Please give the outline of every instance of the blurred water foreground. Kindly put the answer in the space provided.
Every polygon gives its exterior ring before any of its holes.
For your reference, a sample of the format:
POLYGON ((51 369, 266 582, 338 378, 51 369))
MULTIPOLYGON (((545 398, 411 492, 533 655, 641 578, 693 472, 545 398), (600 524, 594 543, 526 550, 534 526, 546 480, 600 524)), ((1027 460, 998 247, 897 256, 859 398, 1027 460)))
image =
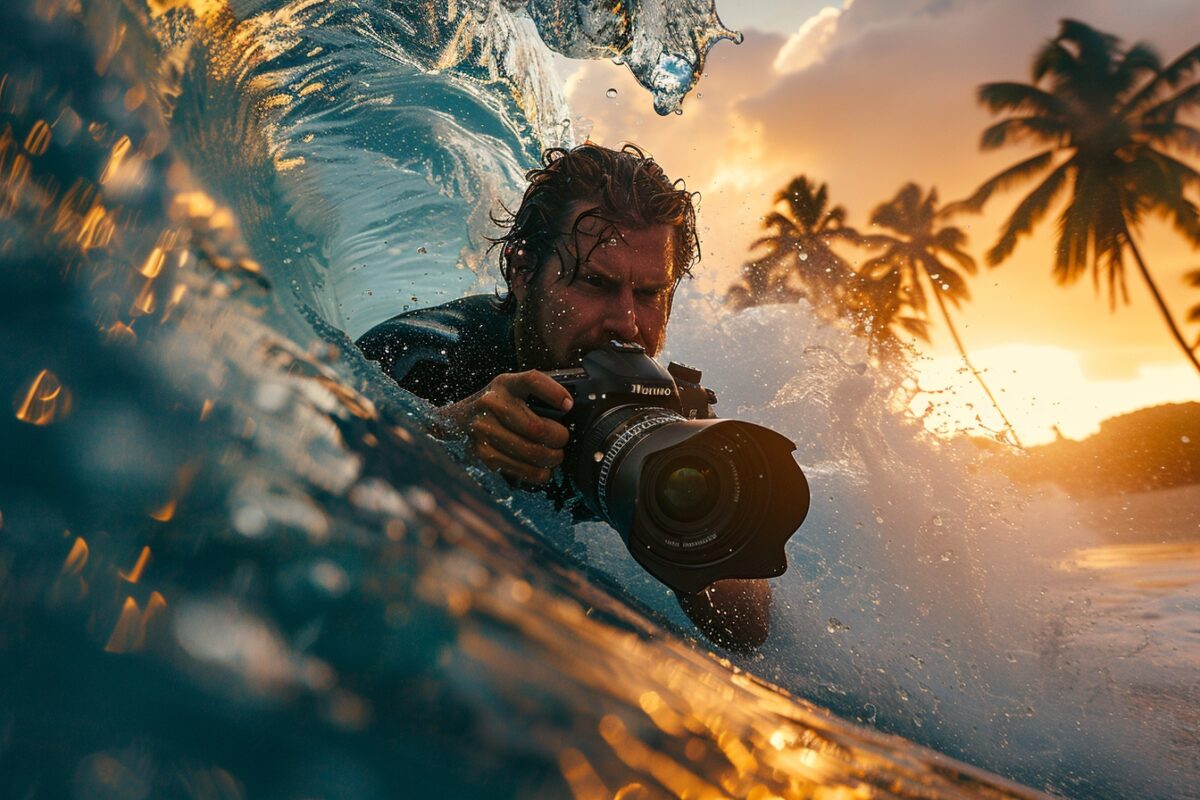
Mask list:
MULTIPOLYGON (((711 43, 726 37, 709 3, 381 2, 170 0, 21 0, 0 6, 0 382, 12 408, 0 420, 0 797, 391 797, 1026 797, 1037 793, 925 748, 925 744, 1059 794, 1183 796, 1195 789, 1194 628, 1138 627, 1139 636, 1078 609, 1080 572, 1061 596, 1037 588, 1058 558, 1006 565, 1001 512, 970 517, 982 486, 1004 495, 1007 484, 970 482, 953 453, 932 453, 909 426, 893 423, 847 343, 817 329, 801 308, 725 320, 723 335, 787 343, 790 370, 770 383, 755 360, 710 353, 711 373, 733 408, 792 434, 825 508, 789 552, 794 568, 777 586, 776 637, 761 654, 732 663, 697 639, 662 588, 629 566, 615 535, 585 531, 461 464, 421 432, 424 409, 360 358, 347 339, 405 302, 430 302, 481 285, 479 221, 543 146, 574 140, 546 46, 577 57, 622 57, 666 113, 691 89, 711 43), (1114 652, 1155 661, 1131 693, 1114 652), (949 494, 934 477, 949 469, 962 481, 949 494), (891 481, 897 459, 916 471, 891 481), (786 694, 756 674, 821 703, 786 694)), ((1194 611, 1194 551, 1172 559, 1171 627, 1194 611)), ((670 346, 681 355, 704 351, 713 331, 684 328, 670 346)), ((1033 552, 1043 529, 1026 518, 1014 541, 1033 552)), ((1070 527, 1072 511, 1053 509, 1052 524, 1070 527)))

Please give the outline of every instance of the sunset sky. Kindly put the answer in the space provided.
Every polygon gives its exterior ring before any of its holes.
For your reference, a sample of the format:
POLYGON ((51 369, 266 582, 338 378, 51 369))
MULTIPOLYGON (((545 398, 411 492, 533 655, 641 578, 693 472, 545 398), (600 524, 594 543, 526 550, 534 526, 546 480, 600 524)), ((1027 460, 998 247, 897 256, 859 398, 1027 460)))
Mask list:
MULTIPOLYGON (((977 86, 990 80, 1030 81, 1029 66, 1036 49, 1057 32, 1059 18, 1073 17, 1130 42, 1148 41, 1166 62, 1200 41, 1200 5, 1194 0, 857 0, 838 7, 808 0, 717 2, 724 24, 745 34, 743 45, 721 42, 711 51, 706 74, 679 116, 658 117, 647 95, 623 67, 606 62, 560 61, 572 107, 581 127, 602 144, 631 140, 650 150, 668 171, 701 192, 700 220, 704 259, 697 275, 704 289, 720 291, 733 282, 777 190, 797 173, 828 183, 832 201, 848 208, 850 224, 866 229, 869 212, 909 181, 936 187, 943 202, 964 198, 989 176, 1037 151, 1018 145, 983 154, 978 149, 980 132, 995 119, 974 100, 977 86)), ((1005 264, 968 279, 973 299, 955 315, 962 337, 1027 444, 1049 440, 1055 423, 1069 437, 1087 436, 1108 416, 1148 405, 1200 399, 1200 378, 1175 344, 1132 264, 1127 267, 1131 303, 1110 314, 1106 295, 1096 296, 1089 277, 1066 289, 1051 279, 1052 244, 1058 208, 1005 264)), ((1152 219, 1141 232, 1142 252, 1179 321, 1200 301, 1200 291, 1185 285, 1181 276, 1200 265, 1200 255, 1164 223, 1152 219)), ((976 415, 963 404, 983 405, 939 321, 918 368, 922 387, 955 390, 936 394, 942 423, 963 428, 976 415)), ((982 216, 957 219, 971 237, 967 248, 981 263, 1003 220, 1024 193, 1019 189, 996 196, 982 216)), ((1192 323, 1184 332, 1193 341, 1200 327, 1192 323)), ((985 408, 978 408, 986 424, 996 427, 985 408)))

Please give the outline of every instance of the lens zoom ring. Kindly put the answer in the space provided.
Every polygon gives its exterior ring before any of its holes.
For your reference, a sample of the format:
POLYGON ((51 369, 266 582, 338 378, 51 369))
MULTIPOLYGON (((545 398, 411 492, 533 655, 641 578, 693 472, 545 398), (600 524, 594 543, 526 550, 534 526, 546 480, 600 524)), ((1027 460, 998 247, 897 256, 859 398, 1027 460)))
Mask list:
POLYGON ((649 430, 664 424, 680 421, 680 417, 676 414, 669 412, 663 414, 650 417, 639 422, 623 431, 607 450, 600 467, 597 480, 597 499, 605 519, 612 522, 607 500, 607 484, 610 473, 622 451, 630 442, 635 441, 643 434, 649 430))

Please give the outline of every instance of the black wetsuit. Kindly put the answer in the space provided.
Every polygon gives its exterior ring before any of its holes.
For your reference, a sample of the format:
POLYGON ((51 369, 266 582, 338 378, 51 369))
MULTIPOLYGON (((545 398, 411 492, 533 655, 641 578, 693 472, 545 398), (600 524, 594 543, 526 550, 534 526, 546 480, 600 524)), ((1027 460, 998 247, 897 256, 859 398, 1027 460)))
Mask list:
POLYGON ((496 297, 492 295, 472 295, 434 307, 403 313, 374 327, 357 341, 357 345, 368 359, 375 361, 402 387, 438 407, 460 400, 482 389, 497 375, 518 371, 513 331, 513 316, 500 311, 496 297))

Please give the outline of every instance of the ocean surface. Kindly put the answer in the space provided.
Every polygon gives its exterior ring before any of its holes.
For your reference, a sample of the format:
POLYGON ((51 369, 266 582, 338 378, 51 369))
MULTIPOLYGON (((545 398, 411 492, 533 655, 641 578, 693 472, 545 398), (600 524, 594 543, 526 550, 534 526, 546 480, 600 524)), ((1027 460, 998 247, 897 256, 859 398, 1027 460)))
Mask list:
POLYGON ((0 9, 0 389, 12 405, 0 417, 0 796, 97 798, 668 797, 1200 797, 1200 491, 1193 487, 1085 502, 1011 484, 970 441, 935 439, 904 411, 910 375, 871 363, 861 341, 819 323, 803 304, 733 312, 686 284, 677 300, 665 357, 701 366, 723 414, 771 426, 793 439, 814 494, 811 515, 788 545, 789 571, 773 582, 772 636, 751 656, 720 651, 692 627, 667 589, 637 567, 613 530, 558 513, 541 497, 515 491, 423 433, 428 408, 384 379, 350 341, 389 315, 496 287, 488 213, 515 201, 542 148, 577 141, 550 54, 617 59, 634 72, 658 112, 673 113, 701 74, 709 46, 735 47, 710 2, 518 0, 13 0, 0 9))

